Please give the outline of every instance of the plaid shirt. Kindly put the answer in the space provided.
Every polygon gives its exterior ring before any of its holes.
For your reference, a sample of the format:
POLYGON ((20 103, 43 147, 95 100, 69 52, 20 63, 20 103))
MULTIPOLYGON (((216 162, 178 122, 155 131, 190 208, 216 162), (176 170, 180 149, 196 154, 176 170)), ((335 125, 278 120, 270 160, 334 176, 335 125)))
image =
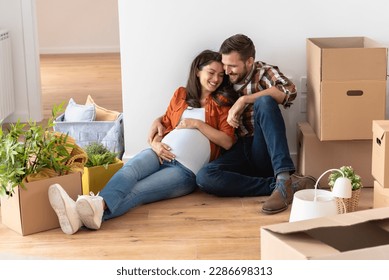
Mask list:
MULTIPOLYGON (((249 95, 274 86, 278 88, 281 91, 285 93, 285 98, 282 104, 285 108, 290 107, 297 94, 295 86, 292 82, 279 71, 278 67, 267 64, 263 62, 257 61, 254 65, 253 69, 246 79, 244 85, 236 85, 235 89, 237 90, 240 95, 249 95)), ((248 104, 241 117, 239 127, 237 130, 238 137, 253 136, 254 130, 253 104, 248 104)))

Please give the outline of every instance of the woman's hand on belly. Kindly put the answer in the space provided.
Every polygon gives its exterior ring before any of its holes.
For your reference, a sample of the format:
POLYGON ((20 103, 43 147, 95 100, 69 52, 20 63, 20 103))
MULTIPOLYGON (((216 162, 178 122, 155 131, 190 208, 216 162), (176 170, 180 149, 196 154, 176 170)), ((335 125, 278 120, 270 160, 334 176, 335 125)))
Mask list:
POLYGON ((159 142, 153 141, 151 145, 152 149, 157 155, 159 158, 160 163, 162 164, 163 160, 169 161, 169 162, 175 159, 176 155, 169 151, 172 149, 166 144, 161 142, 159 142))

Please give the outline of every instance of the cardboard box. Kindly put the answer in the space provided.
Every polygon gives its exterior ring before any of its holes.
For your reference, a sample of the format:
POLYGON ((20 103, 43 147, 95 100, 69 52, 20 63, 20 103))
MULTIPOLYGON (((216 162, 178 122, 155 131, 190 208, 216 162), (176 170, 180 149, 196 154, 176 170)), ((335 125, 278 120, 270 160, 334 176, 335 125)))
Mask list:
POLYGON ((376 208, 385 207, 389 207, 389 188, 384 188, 379 182, 375 181, 374 182, 373 202, 373 207, 376 208))
POLYGON ((371 126, 372 120, 385 119, 386 105, 387 53, 388 49, 365 37, 341 37, 337 38, 307 38, 307 117, 309 122, 320 140, 363 140, 372 139, 371 126))
POLYGON ((374 120, 372 127, 373 132, 372 151, 372 175, 380 184, 386 188, 389 188, 389 120, 374 120))
MULTIPOLYGON (((297 168, 297 172, 306 175, 310 175, 319 178, 323 172, 333 168, 339 168, 345 165, 352 166, 356 173, 361 176, 363 187, 373 187, 373 183, 374 179, 371 174, 372 158, 372 140, 354 140, 332 141, 320 141, 308 122, 302 122, 297 124, 297 143, 298 147, 297 168)), ((328 188, 328 173, 319 182, 322 188, 328 188)))
POLYGON ((261 236, 261 259, 268 260, 289 260, 293 259, 298 260, 331 259, 364 260, 378 259, 389 260, 389 208, 378 208, 338 215, 289 223, 284 223, 265 226, 261 227, 260 232, 261 236))
POLYGON ((115 163, 108 165, 107 169, 103 166, 88 167, 84 167, 84 173, 82 176, 82 184, 83 194, 87 195, 91 192, 96 194, 103 189, 103 188, 108 182, 111 178, 123 165, 123 161, 119 160, 115 163))
POLYGON ((69 196, 76 200, 77 198, 82 192, 81 173, 77 172, 72 174, 26 183, 26 189, 22 189, 21 187, 15 188, 15 194, 11 197, 1 197, 1 205, 2 223, 9 228, 24 236, 60 227, 58 218, 51 206, 48 197, 48 190, 51 185, 57 183, 59 184, 68 192, 69 196))

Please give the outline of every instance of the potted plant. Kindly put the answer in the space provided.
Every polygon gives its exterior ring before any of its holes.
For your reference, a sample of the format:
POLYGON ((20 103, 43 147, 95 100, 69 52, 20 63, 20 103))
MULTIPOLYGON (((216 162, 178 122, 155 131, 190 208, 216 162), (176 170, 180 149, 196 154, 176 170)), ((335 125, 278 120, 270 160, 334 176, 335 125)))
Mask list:
POLYGON ((86 162, 86 154, 75 144, 74 139, 65 134, 54 132, 52 128, 55 115, 62 110, 62 104, 53 107, 52 116, 45 126, 32 121, 23 124, 19 121, 14 124, 2 125, 0 131, 0 190, 2 223, 20 233, 24 235, 59 227, 58 219, 49 204, 47 191, 50 184, 59 183, 75 198, 81 193, 81 173, 75 170, 82 171, 79 166, 86 162), (80 153, 83 152, 85 156, 80 153))
POLYGON ((97 193, 104 187, 112 176, 123 166, 123 162, 118 158, 117 159, 118 154, 109 150, 108 148, 101 143, 93 142, 83 147, 88 157, 88 160, 84 168, 84 172, 82 178, 83 190, 83 194, 89 194, 90 192, 97 193))
MULTIPOLYGON (((356 174, 354 169, 350 166, 343 166, 339 168, 343 173, 346 178, 350 179, 352 187, 352 197, 348 199, 342 199, 338 199, 341 204, 340 200, 344 200, 343 201, 346 207, 347 212, 352 212, 356 210, 358 206, 361 189, 363 188, 362 180, 360 176, 356 174)), ((335 183, 336 179, 343 176, 340 171, 334 171, 329 175, 328 180, 328 184, 331 189, 332 189, 335 183)), ((338 206, 341 207, 343 206, 338 206)))
MULTIPOLYGON (((71 157, 70 151, 74 146, 65 134, 54 133, 51 129, 53 125, 53 117, 49 119, 46 128, 30 120, 27 124, 19 121, 14 124, 10 124, 8 130, 5 132, 1 126, 0 133, 0 195, 7 195, 12 196, 15 187, 20 186, 25 188, 25 179, 30 175, 38 173, 44 169, 52 169, 58 176, 66 174, 70 168, 65 164, 71 157)), ((62 110, 62 104, 54 107, 52 112, 53 116, 62 110)))

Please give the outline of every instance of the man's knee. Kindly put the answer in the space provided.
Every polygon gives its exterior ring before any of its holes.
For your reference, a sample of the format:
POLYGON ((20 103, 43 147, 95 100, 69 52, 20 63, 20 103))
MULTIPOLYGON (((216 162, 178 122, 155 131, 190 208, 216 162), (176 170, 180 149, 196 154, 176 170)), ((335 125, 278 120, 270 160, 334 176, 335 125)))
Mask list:
POLYGON ((254 110, 262 109, 260 110, 262 110, 269 107, 271 108, 272 107, 277 106, 277 102, 274 99, 274 98, 268 95, 264 95, 266 96, 262 96, 256 99, 254 103, 254 110))
POLYGON ((206 166, 201 169, 200 169, 196 175, 196 182, 200 189, 204 191, 207 188, 208 184, 210 178, 209 173, 207 166, 206 166))
POLYGON ((214 166, 213 166, 209 164, 204 167, 197 173, 196 178, 196 182, 200 190, 207 193, 212 194, 217 194, 220 190, 218 189, 220 184, 219 180, 218 182, 219 175, 214 166))
POLYGON ((262 118, 271 117, 274 122, 274 116, 280 116, 282 120, 282 115, 279 106, 275 100, 270 96, 263 96, 261 97, 256 99, 255 103, 254 104, 254 119, 259 122, 262 118))

